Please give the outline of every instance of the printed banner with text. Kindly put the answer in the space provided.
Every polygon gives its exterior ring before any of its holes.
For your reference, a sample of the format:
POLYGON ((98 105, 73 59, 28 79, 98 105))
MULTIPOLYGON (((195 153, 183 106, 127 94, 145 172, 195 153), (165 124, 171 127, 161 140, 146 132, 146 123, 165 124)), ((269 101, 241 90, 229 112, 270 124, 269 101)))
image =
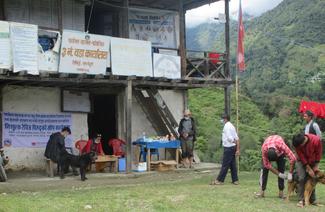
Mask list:
POLYGON ((155 11, 151 11, 133 8, 129 10, 129 37, 132 39, 148 41, 151 41, 153 46, 155 47, 176 48, 176 35, 175 20, 176 14, 175 12, 159 10, 155 11))
POLYGON ((62 128, 66 126, 71 127, 72 123, 72 118, 71 114, 41 114, 19 113, 3 112, 2 121, 3 130, 2 134, 3 136, 2 138, 3 146, 10 147, 45 147, 48 141, 50 135, 55 132, 61 131, 62 128))

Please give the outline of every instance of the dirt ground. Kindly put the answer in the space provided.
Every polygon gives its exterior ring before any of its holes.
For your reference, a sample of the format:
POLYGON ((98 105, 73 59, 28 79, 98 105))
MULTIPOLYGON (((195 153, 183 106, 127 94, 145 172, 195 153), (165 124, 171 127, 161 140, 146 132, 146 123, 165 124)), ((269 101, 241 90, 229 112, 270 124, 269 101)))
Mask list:
POLYGON ((101 173, 87 173, 88 180, 84 181, 84 182, 80 180, 80 176, 72 176, 72 174, 67 174, 65 179, 61 179, 57 176, 50 178, 46 176, 44 172, 8 172, 8 182, 0 182, 0 193, 29 192, 63 189, 72 189, 90 187, 88 188, 108 186, 124 186, 140 184, 148 184, 161 181, 178 181, 199 178, 203 175, 211 175, 211 177, 215 175, 219 166, 216 164, 202 164, 194 169, 189 170, 187 169, 181 169, 165 172, 155 172, 157 171, 127 174, 101 173))

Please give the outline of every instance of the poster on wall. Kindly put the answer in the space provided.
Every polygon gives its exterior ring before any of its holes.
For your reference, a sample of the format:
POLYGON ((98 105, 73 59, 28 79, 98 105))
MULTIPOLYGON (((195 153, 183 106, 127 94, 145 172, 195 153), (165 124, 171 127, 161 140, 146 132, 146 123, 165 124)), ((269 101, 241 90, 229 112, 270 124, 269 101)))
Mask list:
POLYGON ((91 111, 91 106, 90 97, 88 92, 70 91, 65 90, 65 91, 62 92, 62 111, 65 112, 79 112, 90 113, 91 111))
POLYGON ((21 113, 3 112, 2 121, 2 138, 3 146, 8 147, 13 147, 34 148, 32 147, 41 148, 46 147, 50 135, 55 132, 61 131, 62 128, 66 126, 71 127, 72 123, 72 118, 71 114, 43 114, 21 113))
POLYGON ((60 58, 59 72, 63 73, 88 74, 106 74, 106 67, 110 67, 110 37, 106 36, 85 33, 83 32, 67 30, 63 31, 60 58))
POLYGON ((177 56, 167 55, 154 53, 154 77, 164 77, 172 79, 180 79, 181 77, 181 60, 179 56, 177 56))
POLYGON ((10 36, 9 23, 4 21, 0 21, 0 69, 11 69, 12 65, 11 49, 10 40, 10 36))
POLYGON ((128 39, 118 38, 111 38, 112 66, 112 72, 114 75, 133 76, 133 75, 138 76, 153 76, 152 69, 151 42, 128 39))
POLYGON ((12 49, 13 65, 13 72, 27 71, 28 74, 37 75, 39 74, 38 67, 38 26, 36 25, 17 23, 10 23, 10 36, 12 49))
POLYGON ((39 44, 38 49, 39 61, 39 69, 40 73, 43 72, 58 72, 59 64, 59 57, 61 42, 61 36, 60 32, 56 31, 44 30, 39 30, 39 35, 38 40, 39 44))
POLYGON ((129 11, 129 37, 132 39, 148 41, 151 41, 154 47, 177 48, 176 27, 175 20, 177 13, 169 11, 160 10, 156 10, 150 11, 142 9, 131 8, 129 11))

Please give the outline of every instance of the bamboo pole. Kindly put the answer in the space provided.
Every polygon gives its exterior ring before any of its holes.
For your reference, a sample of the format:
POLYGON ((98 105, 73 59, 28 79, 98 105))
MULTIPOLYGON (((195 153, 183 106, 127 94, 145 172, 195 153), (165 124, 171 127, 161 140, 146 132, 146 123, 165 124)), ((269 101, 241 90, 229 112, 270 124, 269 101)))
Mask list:
MULTIPOLYGON (((239 86, 238 71, 236 71, 236 127, 238 136, 239 138, 239 86)), ((237 170, 239 174, 239 165, 240 165, 239 161, 240 157, 239 155, 236 156, 237 170)))

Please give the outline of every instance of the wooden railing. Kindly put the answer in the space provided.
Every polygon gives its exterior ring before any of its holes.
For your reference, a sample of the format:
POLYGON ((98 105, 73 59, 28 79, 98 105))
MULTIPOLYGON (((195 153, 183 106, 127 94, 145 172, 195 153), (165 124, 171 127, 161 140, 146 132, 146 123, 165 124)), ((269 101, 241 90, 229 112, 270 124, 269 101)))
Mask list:
POLYGON ((226 58, 224 53, 209 52, 192 50, 187 50, 186 55, 186 59, 187 63, 186 72, 185 78, 202 78, 207 80, 222 79, 226 79, 225 71, 226 65, 226 58), (215 55, 218 54, 219 58, 212 58, 213 54, 215 55))

